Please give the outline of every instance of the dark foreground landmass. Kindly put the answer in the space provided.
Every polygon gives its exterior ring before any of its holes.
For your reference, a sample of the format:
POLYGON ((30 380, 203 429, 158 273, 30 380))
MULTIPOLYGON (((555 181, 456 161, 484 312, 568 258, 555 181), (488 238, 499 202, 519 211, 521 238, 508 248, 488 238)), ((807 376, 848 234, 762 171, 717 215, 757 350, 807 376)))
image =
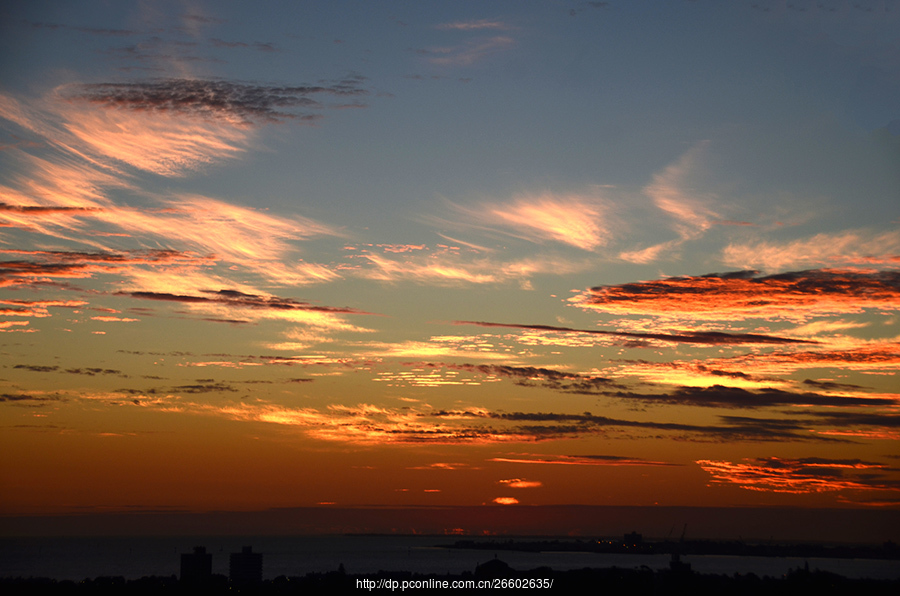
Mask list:
POLYGON ((185 594, 216 595, 234 594, 251 595, 371 593, 467 593, 482 589, 526 590, 530 592, 585 593, 643 595, 688 595, 695 596, 750 595, 783 596, 864 594, 868 596, 895 596, 900 593, 900 580, 849 579, 830 572, 797 568, 780 578, 760 577, 754 574, 715 575, 693 573, 687 565, 674 562, 670 569, 655 571, 645 567, 634 569, 615 568, 556 571, 546 567, 523 571, 515 571, 496 559, 477 567, 475 571, 454 575, 420 574, 405 572, 381 572, 369 574, 346 574, 343 570, 292 577, 283 576, 254 583, 236 583, 221 575, 214 575, 202 582, 186 583, 173 576, 126 580, 121 577, 100 577, 77 582, 30 578, 0 578, 0 593, 43 596, 66 595, 127 595, 185 594))

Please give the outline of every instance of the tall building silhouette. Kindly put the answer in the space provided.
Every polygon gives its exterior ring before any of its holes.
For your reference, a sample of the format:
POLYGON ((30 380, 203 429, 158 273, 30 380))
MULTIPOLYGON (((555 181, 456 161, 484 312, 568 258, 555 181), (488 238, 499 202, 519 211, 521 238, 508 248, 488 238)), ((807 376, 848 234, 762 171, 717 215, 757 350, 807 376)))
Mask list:
POLYGON ((230 553, 229 568, 229 577, 232 582, 239 583, 257 583, 262 581, 262 553, 252 553, 252 547, 248 546, 244 546, 241 553, 230 553))
POLYGON ((210 581, 212 573, 212 554, 206 552, 205 547, 199 546, 195 546, 192 553, 185 553, 181 554, 181 582, 188 584, 203 584, 210 581))

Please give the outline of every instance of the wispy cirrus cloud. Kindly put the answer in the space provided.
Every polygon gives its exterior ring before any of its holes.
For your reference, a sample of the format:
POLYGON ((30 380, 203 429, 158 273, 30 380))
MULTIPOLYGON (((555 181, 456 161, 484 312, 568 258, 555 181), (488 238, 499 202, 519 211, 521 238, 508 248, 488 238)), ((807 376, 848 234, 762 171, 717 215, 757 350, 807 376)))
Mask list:
POLYGON ((762 276, 756 270, 688 277, 675 277, 657 280, 591 288, 570 299, 573 304, 582 308, 616 315, 648 315, 672 319, 737 320, 755 318, 778 320, 804 321, 814 317, 863 312, 867 309, 900 310, 900 273, 892 271, 858 271, 821 269, 762 276))
POLYGON ((109 216, 110 221, 133 234, 160 235, 170 242, 190 246, 206 254, 212 254, 227 261, 254 265, 262 261, 277 261, 291 251, 290 241, 304 240, 318 236, 339 236, 339 232, 330 226, 299 216, 278 217, 258 210, 199 195, 181 195, 164 203, 160 212, 152 213, 137 209, 120 209, 109 216))
POLYGON ((23 21, 24 24, 35 29, 60 30, 71 30, 92 35, 120 37, 136 35, 141 32, 134 29, 101 28, 82 26, 76 26, 59 23, 52 23, 33 21, 23 21))
POLYGON ((690 240, 698 237, 722 217, 709 205, 712 201, 711 197, 703 197, 697 188, 692 185, 691 179, 699 165, 700 159, 709 144, 704 142, 698 145, 686 153, 677 161, 653 176, 653 181, 644 188, 644 192, 650 197, 658 208, 668 214, 674 221, 674 228, 681 240, 690 240))
MULTIPOLYGON (((252 129, 237 122, 230 122, 223 118, 197 117, 185 111, 161 110, 157 113, 110 106, 95 105, 83 100, 66 97, 64 89, 27 104, 9 96, 0 96, 0 116, 43 137, 49 145, 59 150, 67 161, 77 160, 69 168, 78 168, 82 178, 113 178, 104 182, 103 187, 113 188, 124 183, 121 165, 125 164, 138 170, 164 176, 181 176, 200 167, 235 157, 245 151, 252 139, 252 129)), ((74 185, 70 181, 60 186, 70 190, 74 185)))
POLYGON ((525 195, 504 203, 486 203, 476 206, 452 205, 454 210, 466 217, 465 221, 456 223, 457 226, 479 229, 487 232, 504 234, 537 243, 554 242, 576 247, 586 251, 593 251, 607 245, 611 238, 611 211, 609 206, 596 192, 583 194, 548 193, 525 195))
POLYGON ((620 252, 618 256, 621 260, 632 263, 641 264, 651 263, 658 260, 681 245, 681 241, 673 240, 641 249, 620 252))
POLYGON ((443 23, 435 26, 436 29, 465 31, 489 29, 509 29, 511 26, 499 20, 483 19, 478 20, 458 21, 443 23))
POLYGON ((736 222, 723 219, 716 194, 704 190, 701 180, 702 161, 709 143, 701 142, 684 154, 676 161, 653 175, 652 181, 643 188, 643 194, 650 198, 655 208, 667 215, 667 223, 676 234, 676 238, 640 248, 620 251, 617 258, 630 263, 644 264, 678 255, 678 249, 687 242, 699 239, 714 225, 743 225, 747 222, 736 222))
POLYGON ((423 284, 449 286, 471 284, 492 284, 517 282, 525 289, 530 289, 530 278, 537 275, 561 275, 582 270, 588 266, 587 262, 547 256, 506 261, 463 254, 457 246, 438 246, 437 248, 411 251, 399 251, 382 248, 384 255, 367 249, 347 256, 353 265, 341 267, 339 272, 345 275, 386 282, 398 282, 407 281, 423 284))
POLYGON ((213 46, 218 48, 239 49, 252 49, 263 52, 277 52, 278 50, 277 46, 271 42, 258 42, 258 41, 249 43, 240 41, 228 41, 215 38, 210 38, 209 41, 213 46))
MULTIPOLYGON (((104 237, 126 237, 170 247, 171 253, 195 251, 194 266, 200 266, 223 262, 240 265, 270 281, 284 285, 308 284, 334 280, 341 275, 327 266, 290 259, 289 255, 296 250, 296 243, 323 236, 339 236, 342 232, 330 226, 298 215, 281 217, 205 196, 189 195, 152 199, 151 208, 116 205, 105 197, 106 175, 93 169, 59 167, 48 162, 34 164, 41 166, 16 194, 38 197, 47 204, 6 205, 0 212, 0 223, 27 231, 95 247, 98 254, 114 252, 105 248, 104 237)), ((64 262, 70 274, 80 267, 75 265, 84 251, 72 251, 71 257, 63 257, 63 251, 57 251, 53 261, 64 262)), ((49 253, 41 256, 45 263, 51 260, 49 253)), ((116 263, 124 272, 124 260, 116 263)), ((106 266, 97 262, 93 268, 106 266)), ((130 271, 137 277, 140 271, 130 271)), ((185 259, 180 265, 189 265, 185 259)))
POLYGON ((120 166, 124 163, 140 170, 167 176, 178 176, 202 164, 226 159, 248 137, 248 128, 214 117, 191 114, 190 103, 155 111, 94 105, 51 98, 27 106, 11 98, 0 96, 0 116, 45 137, 57 152, 45 158, 20 153, 21 171, 8 186, 0 187, 6 199, 0 213, 0 224, 105 249, 97 235, 130 236, 179 249, 187 248, 256 270, 272 281, 283 283, 310 283, 335 279, 337 274, 318 264, 282 261, 296 242, 323 235, 341 235, 335 228, 297 215, 280 217, 210 197, 192 194, 147 197, 150 207, 123 205, 111 199, 111 191, 125 189, 140 194, 135 177, 120 166), (260 260, 270 266, 260 268, 260 260))
POLYGON ((428 62, 436 65, 458 67, 470 66, 498 53, 509 50, 515 46, 516 42, 511 36, 494 36, 468 40, 460 44, 448 46, 434 46, 415 50, 418 55, 425 56, 428 62))
POLYGON ((730 266, 746 268, 761 268, 772 271, 779 271, 790 268, 820 265, 832 266, 861 265, 886 266, 900 267, 900 232, 890 231, 879 233, 868 231, 847 231, 839 233, 825 233, 802 239, 785 242, 760 241, 730 244, 723 249, 722 256, 723 262, 730 266))

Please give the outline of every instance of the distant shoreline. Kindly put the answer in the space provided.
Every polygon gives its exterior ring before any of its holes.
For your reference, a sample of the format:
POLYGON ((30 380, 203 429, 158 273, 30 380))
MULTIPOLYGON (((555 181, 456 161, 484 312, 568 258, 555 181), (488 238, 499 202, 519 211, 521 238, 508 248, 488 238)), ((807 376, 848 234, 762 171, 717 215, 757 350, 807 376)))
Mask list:
POLYGON ((0 515, 0 532, 4 537, 173 536, 209 536, 390 535, 441 536, 447 539, 467 539, 475 536, 500 537, 596 537, 619 536, 635 531, 649 537, 663 538, 687 525, 689 537, 696 539, 759 542, 830 544, 878 544, 900 540, 900 509, 719 507, 552 505, 520 506, 359 506, 277 508, 257 511, 171 512, 122 512, 40 515, 0 515))
POLYGON ((506 540, 493 539, 483 540, 461 539, 452 544, 441 545, 445 548, 528 552, 583 552, 609 554, 686 555, 705 555, 857 559, 900 560, 900 546, 890 541, 877 545, 826 545, 803 543, 767 543, 736 541, 693 540, 680 542, 672 541, 642 541, 629 544, 620 540, 557 539, 525 540, 517 537, 506 540))

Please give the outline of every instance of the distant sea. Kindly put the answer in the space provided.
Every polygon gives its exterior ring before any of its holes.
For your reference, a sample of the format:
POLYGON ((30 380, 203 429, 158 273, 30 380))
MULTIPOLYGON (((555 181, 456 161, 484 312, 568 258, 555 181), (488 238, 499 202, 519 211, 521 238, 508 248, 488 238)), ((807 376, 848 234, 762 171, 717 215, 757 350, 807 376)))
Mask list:
MULTIPOLYGON (((213 573, 228 575, 229 554, 248 546, 263 554, 263 575, 266 580, 281 576, 301 576, 313 572, 336 571, 341 564, 349 575, 380 571, 453 574, 474 570, 476 565, 497 557, 518 571, 546 566, 556 570, 617 567, 630 569, 645 566, 655 570, 668 567, 669 555, 602 554, 577 552, 554 552, 540 553, 440 548, 461 538, 456 536, 279 536, 197 537, 114 537, 62 538, 38 537, 0 538, 0 577, 44 577, 59 580, 79 580, 104 576, 121 576, 129 580, 147 576, 177 576, 180 571, 180 554, 193 552, 194 546, 203 546, 212 555, 213 573)), ((900 565, 894 560, 748 557, 698 555, 682 557, 698 573, 734 575, 753 573, 759 576, 780 577, 792 569, 805 567, 833 572, 849 578, 900 579, 900 565)))

